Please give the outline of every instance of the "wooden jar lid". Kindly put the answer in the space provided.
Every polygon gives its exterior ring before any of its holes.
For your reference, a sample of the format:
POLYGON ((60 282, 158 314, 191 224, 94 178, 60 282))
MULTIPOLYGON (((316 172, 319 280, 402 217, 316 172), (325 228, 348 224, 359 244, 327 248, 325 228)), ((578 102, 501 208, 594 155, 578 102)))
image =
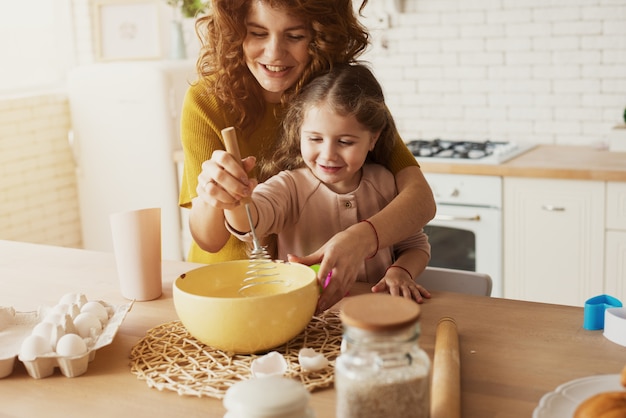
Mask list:
POLYGON ((396 296, 380 293, 381 294, 372 293, 345 298, 340 310, 340 318, 345 325, 376 332, 389 331, 405 328, 417 322, 421 311, 419 306, 415 301, 396 296))

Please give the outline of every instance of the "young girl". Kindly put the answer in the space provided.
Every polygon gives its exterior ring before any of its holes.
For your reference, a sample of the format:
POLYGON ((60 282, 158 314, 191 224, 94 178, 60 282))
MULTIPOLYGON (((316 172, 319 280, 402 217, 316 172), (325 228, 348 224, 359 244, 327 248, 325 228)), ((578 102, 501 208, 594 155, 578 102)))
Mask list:
MULTIPOLYGON (((279 259, 288 259, 290 254, 309 254, 335 234, 379 212, 398 194, 393 174, 382 165, 387 163, 396 140, 394 122, 386 105, 381 87, 371 72, 364 65, 337 65, 329 72, 311 81, 294 100, 284 119, 282 136, 273 162, 258 168, 267 175, 279 173, 254 188, 250 208, 258 237, 277 234, 277 253, 279 259)), ((424 270, 429 260, 430 250, 427 236, 421 231, 391 247, 381 248, 364 260, 358 271, 357 280, 373 284, 372 292, 387 292, 421 301, 423 297, 430 297, 429 293, 413 280, 424 270)), ((245 208, 241 205, 225 212, 227 226, 233 234, 243 240, 249 240, 249 224, 245 208)))

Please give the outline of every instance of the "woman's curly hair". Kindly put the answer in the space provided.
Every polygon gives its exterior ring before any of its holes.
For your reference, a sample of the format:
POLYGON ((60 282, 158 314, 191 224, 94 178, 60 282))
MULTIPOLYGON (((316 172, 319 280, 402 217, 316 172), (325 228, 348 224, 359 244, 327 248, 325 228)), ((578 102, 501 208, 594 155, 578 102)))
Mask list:
MULTIPOLYGON (((309 45, 310 62, 299 81, 283 94, 282 102, 285 103, 314 77, 329 70, 334 64, 354 62, 367 48, 370 36, 364 26, 359 23, 351 0, 213 0, 208 14, 199 18, 196 23, 196 29, 201 39, 201 50, 197 65, 198 74, 204 79, 213 78, 212 82, 207 84, 207 88, 229 107, 231 111, 239 115, 238 126, 243 129, 256 127, 265 111, 265 104, 261 87, 247 67, 243 53, 243 43, 247 32, 245 20, 253 1, 260 1, 274 8, 282 9, 308 23, 312 36, 312 40, 309 45)), ((368 0, 364 0, 357 12, 361 13, 368 0)))

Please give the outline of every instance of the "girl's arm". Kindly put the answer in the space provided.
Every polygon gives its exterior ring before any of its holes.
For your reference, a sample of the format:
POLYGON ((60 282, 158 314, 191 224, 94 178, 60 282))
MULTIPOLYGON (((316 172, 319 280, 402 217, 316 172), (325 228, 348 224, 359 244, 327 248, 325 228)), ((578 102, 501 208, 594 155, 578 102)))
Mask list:
MULTIPOLYGON (((245 204, 242 200, 242 203, 236 207, 232 209, 225 209, 224 214, 226 221, 235 231, 242 233, 246 233, 251 231, 250 225, 245 207, 245 204)), ((257 213, 255 204, 250 200, 248 204, 253 224, 256 224, 256 220, 258 216, 257 213)))
POLYGON ((430 298, 430 294, 427 289, 414 281, 425 269, 430 259, 430 245, 428 241, 428 237, 423 230, 413 236, 394 246, 397 256, 394 263, 388 267, 382 279, 371 289, 373 293, 380 292, 386 292, 392 295, 413 299, 419 303, 423 303, 423 298, 430 298))

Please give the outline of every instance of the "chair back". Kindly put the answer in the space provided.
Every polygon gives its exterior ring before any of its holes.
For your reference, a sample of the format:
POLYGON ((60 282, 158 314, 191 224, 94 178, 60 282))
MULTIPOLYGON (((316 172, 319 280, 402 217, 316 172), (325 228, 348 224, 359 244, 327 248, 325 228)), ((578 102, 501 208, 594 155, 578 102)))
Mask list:
POLYGON ((424 286, 427 290, 444 291, 469 294, 485 296, 491 296, 492 286, 492 278, 487 274, 462 270, 427 266, 422 274, 416 278, 416 282, 424 286))

